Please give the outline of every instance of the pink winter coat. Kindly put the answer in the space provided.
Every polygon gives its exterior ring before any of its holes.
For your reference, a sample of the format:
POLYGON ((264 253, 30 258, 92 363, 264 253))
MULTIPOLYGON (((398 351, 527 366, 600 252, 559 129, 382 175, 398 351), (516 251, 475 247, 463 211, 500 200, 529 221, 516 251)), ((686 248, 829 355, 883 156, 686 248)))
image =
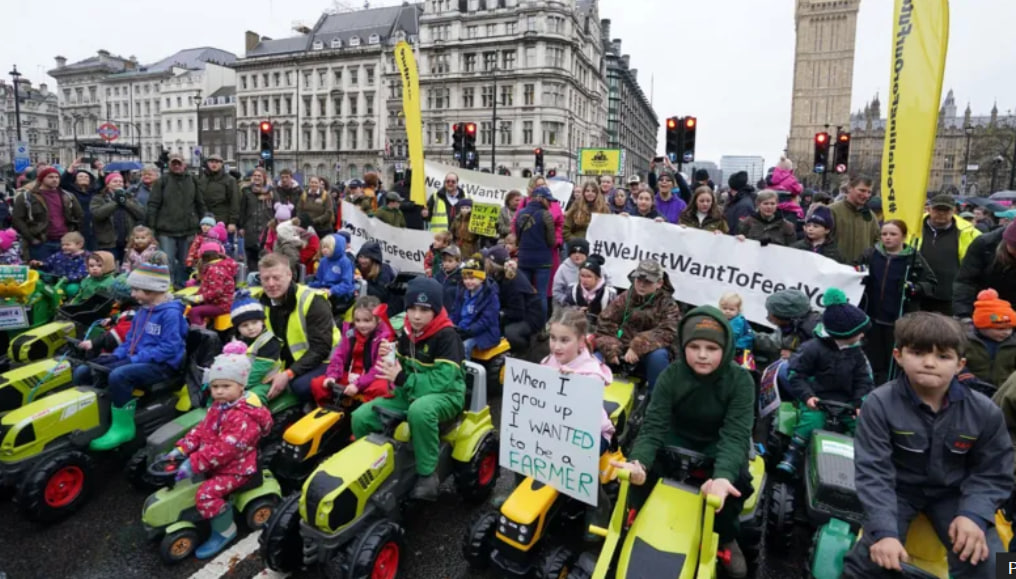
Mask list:
POLYGON ((793 214, 799 220, 804 220, 805 214, 803 210, 799 204, 793 201, 786 201, 778 204, 778 209, 783 212, 784 216, 788 217, 793 214))
MULTIPOLYGON (((356 329, 352 324, 345 322, 342 328, 342 340, 332 353, 331 360, 326 371, 326 376, 340 382, 352 363, 351 357, 356 339, 356 329)), ((361 375, 354 385, 363 393, 377 378, 378 371, 376 363, 378 356, 379 347, 382 341, 393 341, 395 338, 386 324, 378 324, 371 337, 369 348, 366 352, 368 359, 363 361, 363 367, 368 370, 361 375)), ((381 392, 376 394, 383 397, 387 392, 381 392)))
POLYGON ((803 187, 798 181, 791 171, 777 167, 772 174, 772 184, 770 188, 774 190, 788 192, 799 196, 803 191, 803 187))
MULTIPOLYGON (((559 370, 563 367, 566 367, 576 374, 598 378, 602 380, 605 387, 611 384, 613 380, 612 370, 592 355, 588 349, 583 349, 576 358, 566 365, 562 365, 552 354, 542 361, 540 365, 559 370)), ((601 409, 601 434, 603 438, 609 441, 615 430, 614 426, 605 409, 601 409)))
POLYGON ((245 397, 231 403, 216 402, 209 409, 204 419, 175 445, 189 457, 194 473, 205 473, 216 475, 250 476, 257 472, 257 454, 259 440, 270 433, 273 422, 271 414, 265 407, 255 407, 248 404, 245 397))

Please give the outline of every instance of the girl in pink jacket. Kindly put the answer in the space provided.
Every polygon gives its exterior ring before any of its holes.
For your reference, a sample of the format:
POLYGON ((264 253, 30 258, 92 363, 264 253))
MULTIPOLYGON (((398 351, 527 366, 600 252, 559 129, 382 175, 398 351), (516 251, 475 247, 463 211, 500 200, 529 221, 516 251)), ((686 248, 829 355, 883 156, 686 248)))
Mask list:
MULTIPOLYGON (((565 374, 573 373, 585 376, 591 376, 603 381, 604 388, 613 382, 612 372, 608 367, 593 356, 587 345, 588 321, 584 312, 576 308, 557 308, 549 323, 549 343, 551 354, 540 363, 545 366, 556 369, 565 374)), ((601 454, 608 447, 615 429, 605 409, 601 408, 601 454)))
POLYGON ((381 342, 396 340, 389 325, 374 314, 374 309, 382 303, 375 296, 362 296, 354 303, 353 324, 345 323, 342 329, 342 340, 332 353, 331 360, 324 375, 312 380, 311 385, 312 396, 320 407, 338 399, 338 392, 350 397, 360 395, 365 403, 375 398, 389 396, 391 385, 388 381, 378 377, 377 361, 381 342))

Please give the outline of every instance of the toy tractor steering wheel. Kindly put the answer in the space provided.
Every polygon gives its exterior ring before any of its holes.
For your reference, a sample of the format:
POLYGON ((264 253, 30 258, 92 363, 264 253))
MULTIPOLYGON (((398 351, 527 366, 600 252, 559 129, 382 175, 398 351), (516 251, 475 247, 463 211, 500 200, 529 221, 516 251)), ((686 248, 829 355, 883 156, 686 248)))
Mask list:
POLYGON ((828 417, 826 428, 831 431, 842 431, 845 427, 845 420, 854 414, 855 410, 855 406, 851 403, 847 403, 830 400, 826 400, 820 399, 816 405, 818 409, 827 413, 828 417))
POLYGON ((938 579, 938 576, 916 566, 908 563, 902 563, 902 571, 899 575, 905 579, 938 579))
POLYGON ((407 420, 407 413, 396 411, 376 405, 371 407, 382 423, 384 432, 391 437, 398 425, 407 420))
POLYGON ((709 478, 708 474, 711 470, 715 460, 702 453, 681 447, 675 446, 666 446, 662 449, 665 468, 664 472, 668 477, 681 482, 686 482, 690 480, 694 480, 703 482, 709 478))
POLYGON ((153 482, 159 486, 174 486, 175 478, 180 466, 185 459, 181 458, 171 458, 161 457, 150 464, 147 469, 147 472, 153 482))

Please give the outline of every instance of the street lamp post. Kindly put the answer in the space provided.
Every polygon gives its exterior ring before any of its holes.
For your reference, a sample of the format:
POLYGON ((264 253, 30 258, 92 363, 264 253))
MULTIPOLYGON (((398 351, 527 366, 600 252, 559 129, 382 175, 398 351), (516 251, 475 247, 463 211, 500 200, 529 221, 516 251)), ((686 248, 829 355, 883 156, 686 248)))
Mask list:
POLYGON ((1002 155, 998 155, 993 161, 992 164, 993 164, 989 195, 995 192, 996 180, 998 171, 1005 159, 1002 155))
POLYGON ((1009 190, 1016 190, 1016 123, 1014 123, 1014 143, 1009 182, 1009 190))
POLYGON ((491 70, 491 74, 493 83, 493 107, 491 129, 491 174, 496 174, 496 151, 497 129, 497 79, 496 74, 498 70, 496 62, 491 70))
POLYGON ((200 158, 204 158, 204 152, 201 146, 201 125, 200 112, 201 96, 202 92, 201 89, 196 89, 193 99, 196 106, 196 125, 197 135, 196 139, 197 147, 200 152, 200 158))
POLYGON ((966 150, 965 163, 963 175, 964 193, 965 195, 969 190, 969 180, 968 176, 970 155, 970 150, 971 138, 974 132, 974 127, 969 124, 965 126, 964 130, 966 137, 966 150))
POLYGON ((21 74, 17 69, 16 65, 14 65, 12 70, 9 74, 13 80, 16 126, 17 141, 21 141, 22 135, 20 112, 19 81, 21 74))

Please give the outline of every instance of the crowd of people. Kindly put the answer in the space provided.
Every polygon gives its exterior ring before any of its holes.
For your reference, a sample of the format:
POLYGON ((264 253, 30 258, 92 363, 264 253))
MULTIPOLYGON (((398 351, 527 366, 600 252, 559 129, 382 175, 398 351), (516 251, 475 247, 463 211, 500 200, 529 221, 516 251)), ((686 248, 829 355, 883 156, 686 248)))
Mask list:
MULTIPOLYGON (((796 477, 809 435, 825 423, 821 399, 852 404, 857 412, 857 471, 862 502, 869 514, 865 537, 848 560, 847 570, 859 578, 877 576, 873 566, 894 569, 906 558, 900 540, 915 512, 928 511, 937 531, 960 554, 949 562, 968 576, 991 576, 979 562, 1001 547, 992 529, 993 512, 1012 491, 1013 458, 1006 427, 1016 429, 1016 311, 1016 225, 983 212, 965 218, 950 195, 932 195, 918 233, 899 220, 884 221, 871 178, 852 176, 835 196, 803 189, 785 157, 756 189, 740 171, 719 190, 701 170, 689 181, 666 161, 618 187, 610 176, 575 184, 571 198, 558 200, 542 175, 531 179, 526 190, 509 191, 491 238, 470 229, 472 202, 452 172, 422 206, 410 201, 402 183, 386 192, 376 172, 334 187, 321 176, 304 176, 304 185, 283 169, 277 183, 261 168, 238 180, 214 154, 199 175, 191 174, 181 156, 171 154, 167 174, 145 169, 130 187, 123 175, 77 161, 65 173, 43 166, 14 196, 10 227, 0 231, 0 257, 6 265, 27 264, 79 284, 81 296, 125 285, 136 305, 117 340, 84 341, 112 371, 107 379, 114 410, 109 431, 91 444, 95 450, 113 449, 135 436, 133 390, 181 370, 187 327, 205 327, 215 316, 230 315, 247 362, 223 359, 212 396, 226 413, 236 401, 233 384, 269 400, 288 389, 308 403, 326 404, 337 396, 360 396, 365 403, 352 416, 355 437, 381 429, 373 405, 408 412, 419 478, 412 497, 427 500, 437 497, 438 424, 457 415, 466 403, 461 361, 506 339, 519 358, 546 339, 548 366, 612 381, 612 372, 631 372, 645 378, 651 397, 642 431, 626 463, 637 486, 654 477, 655 452, 668 439, 716 458, 704 490, 727 502, 716 518, 728 576, 743 577, 748 570, 736 541, 740 503, 751 489, 747 466, 756 388, 750 370, 784 360, 787 386, 801 417, 779 471, 796 477), (648 259, 637 264, 621 292, 586 237, 593 214, 641 218, 814 253, 865 272, 863 300, 851 305, 840 289, 826 289, 820 314, 800 290, 777 291, 766 302, 770 328, 747 323, 741 296, 717 286, 715 305, 687 305, 662 264, 648 259), (363 243, 355 255, 342 224, 342 201, 390 226, 429 230, 434 235, 420 275, 396 292, 394 271, 376 242, 363 243), (245 280, 240 263, 258 271, 248 280, 264 287, 260 300, 236 295, 245 280), (187 313, 172 291, 189 285, 199 288, 187 313), (391 315, 405 310, 405 331, 394 333, 383 310, 391 315), (974 391, 994 388, 1001 410, 974 391), (928 446, 947 437, 950 454, 928 446)), ((194 435, 177 449, 195 471, 219 471, 198 507, 215 531, 206 552, 216 552, 233 538, 221 497, 252 474, 197 459, 203 435, 194 435)), ((236 428, 264 430, 264 417, 244 409, 236 428)), ((77 384, 95 381, 87 365, 74 372, 77 384)), ((604 415, 603 445, 615 434, 604 415)))

